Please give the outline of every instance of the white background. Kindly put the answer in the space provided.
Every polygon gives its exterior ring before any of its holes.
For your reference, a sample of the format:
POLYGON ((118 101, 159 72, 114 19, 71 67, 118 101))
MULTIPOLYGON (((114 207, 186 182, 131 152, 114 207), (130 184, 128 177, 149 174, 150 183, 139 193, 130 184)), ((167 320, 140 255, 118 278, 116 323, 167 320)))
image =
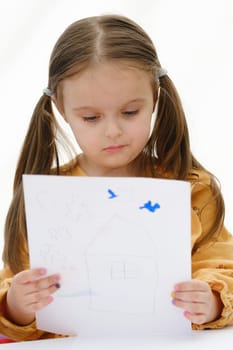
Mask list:
POLYGON ((0 0, 0 160, 0 248, 2 248, 4 221, 11 197, 14 171, 18 156, 33 108, 47 84, 47 76, 49 56, 57 38, 70 23, 83 17, 108 13, 117 13, 131 17, 144 27, 155 43, 162 65, 167 69, 182 98, 189 126, 193 153, 203 164, 219 178, 226 205, 226 225, 233 233, 233 185, 231 179, 233 140, 232 129, 233 109, 232 105, 233 95, 233 1, 229 0, 96 0, 0 0))

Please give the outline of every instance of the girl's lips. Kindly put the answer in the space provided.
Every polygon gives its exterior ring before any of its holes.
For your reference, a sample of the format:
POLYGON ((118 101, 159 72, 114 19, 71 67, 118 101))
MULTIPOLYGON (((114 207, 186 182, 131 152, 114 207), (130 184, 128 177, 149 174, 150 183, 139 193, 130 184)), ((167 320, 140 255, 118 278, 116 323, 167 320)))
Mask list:
POLYGON ((121 150, 124 146, 125 145, 114 145, 106 147, 103 149, 105 151, 112 152, 121 150))

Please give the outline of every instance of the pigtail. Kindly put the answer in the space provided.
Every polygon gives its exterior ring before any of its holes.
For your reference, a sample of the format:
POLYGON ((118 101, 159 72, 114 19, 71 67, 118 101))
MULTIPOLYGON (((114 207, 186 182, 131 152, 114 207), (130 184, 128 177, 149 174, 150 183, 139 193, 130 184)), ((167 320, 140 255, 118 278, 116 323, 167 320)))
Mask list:
POLYGON ((40 99, 36 106, 29 125, 28 131, 26 135, 21 153, 19 158, 14 181, 14 190, 20 183, 22 178, 22 174, 49 174, 55 158, 57 173, 59 170, 59 164, 57 148, 55 140, 56 131, 58 127, 57 123, 52 110, 51 100, 50 97, 43 95, 40 99))
POLYGON ((157 167, 160 168, 163 173, 170 173, 178 179, 184 179, 192 166, 192 156, 190 148, 188 129, 184 113, 180 99, 176 90, 170 78, 167 75, 160 78, 160 92, 157 118, 150 142, 149 149, 150 147, 150 152, 157 160, 157 167))
POLYGON ((5 266, 9 266, 12 272, 16 273, 29 267, 28 262, 27 236, 24 201, 23 197, 22 178, 22 174, 50 174, 55 159, 55 173, 59 174, 59 164, 57 147, 55 143, 58 126, 52 110, 51 99, 47 96, 42 96, 36 106, 25 138, 17 166, 14 181, 14 187, 13 198, 6 218, 5 227, 5 243, 3 253, 3 261, 5 266))
MULTIPOLYGON (((200 244, 202 244, 212 237, 213 240, 216 239, 223 226, 225 211, 224 201, 221 192, 219 184, 215 176, 202 166, 193 155, 190 148, 188 128, 185 116, 179 96, 172 82, 168 76, 163 76, 160 80, 160 93, 157 120, 153 133, 153 143, 156 147, 157 167, 169 177, 169 174, 178 179, 182 179, 187 180, 193 169, 195 174, 195 169, 203 170, 210 175, 210 187, 212 194, 210 201, 207 201, 200 212, 200 217, 207 206, 215 202, 216 210, 214 221, 208 232, 194 248, 194 250, 198 248, 200 244)), ((196 182, 200 181, 197 177, 196 182)))

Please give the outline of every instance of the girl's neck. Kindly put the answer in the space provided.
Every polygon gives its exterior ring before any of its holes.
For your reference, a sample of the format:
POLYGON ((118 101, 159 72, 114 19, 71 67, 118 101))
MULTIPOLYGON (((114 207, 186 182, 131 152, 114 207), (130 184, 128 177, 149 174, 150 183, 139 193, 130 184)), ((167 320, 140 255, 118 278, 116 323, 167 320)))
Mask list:
POLYGON ((92 176, 113 177, 136 177, 141 176, 136 169, 135 165, 131 164, 126 167, 116 168, 108 168, 98 167, 98 166, 94 164, 90 164, 83 154, 78 155, 78 160, 79 166, 82 170, 87 176, 92 176))

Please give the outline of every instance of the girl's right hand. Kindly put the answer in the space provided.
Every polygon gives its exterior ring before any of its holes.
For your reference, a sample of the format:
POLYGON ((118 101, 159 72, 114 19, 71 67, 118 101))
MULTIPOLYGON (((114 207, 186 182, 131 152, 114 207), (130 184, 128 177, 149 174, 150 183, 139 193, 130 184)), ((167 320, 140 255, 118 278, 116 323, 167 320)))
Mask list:
POLYGON ((52 295, 60 286, 59 281, 61 277, 57 274, 44 277, 46 273, 46 269, 42 268, 35 269, 25 270, 17 274, 13 277, 11 286, 8 291, 7 295, 6 304, 7 313, 10 320, 15 323, 19 325, 26 325, 31 323, 35 318, 35 312, 41 309, 51 303, 53 299, 52 295))

